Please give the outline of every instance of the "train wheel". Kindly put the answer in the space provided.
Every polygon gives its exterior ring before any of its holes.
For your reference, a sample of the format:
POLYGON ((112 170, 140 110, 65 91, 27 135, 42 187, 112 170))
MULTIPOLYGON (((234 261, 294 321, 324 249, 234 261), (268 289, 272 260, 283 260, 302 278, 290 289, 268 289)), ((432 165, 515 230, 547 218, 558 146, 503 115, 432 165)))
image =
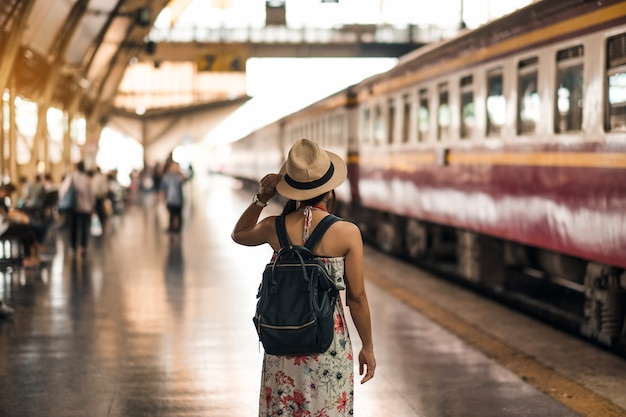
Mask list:
POLYGON ((405 244, 405 248, 408 255, 411 259, 421 259, 426 255, 428 248, 428 233, 424 224, 416 220, 411 219, 407 222, 405 244))
POLYGON ((396 227, 394 222, 390 219, 379 219, 376 230, 376 240, 377 244, 381 250, 387 253, 397 253, 399 246, 399 234, 396 227))
POLYGON ((590 262, 587 266, 585 278, 585 303, 584 310, 585 322, 581 329, 585 336, 595 339, 608 346, 620 346, 623 350, 626 345, 626 290, 621 284, 626 277, 626 272, 617 268, 590 262))
POLYGON ((487 288, 495 289, 499 289, 503 287, 505 279, 503 244, 500 240, 479 234, 471 231, 463 230, 457 230, 457 251, 458 273, 463 277, 471 281, 478 283, 487 288))

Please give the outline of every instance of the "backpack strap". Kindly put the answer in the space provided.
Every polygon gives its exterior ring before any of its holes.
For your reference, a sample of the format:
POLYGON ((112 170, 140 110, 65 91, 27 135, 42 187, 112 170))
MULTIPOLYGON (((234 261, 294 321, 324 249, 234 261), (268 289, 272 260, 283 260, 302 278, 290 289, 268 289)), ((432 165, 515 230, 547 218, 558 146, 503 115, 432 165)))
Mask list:
MULTIPOLYGON (((319 242, 328 228, 336 222, 342 220, 342 219, 336 216, 329 214, 321 220, 307 241, 304 246, 311 251, 319 242)), ((276 216, 276 227, 279 243, 281 248, 288 247, 292 244, 291 243, 287 233, 284 216, 276 216)))
POLYGON ((342 219, 336 216, 329 214, 322 219, 318 224, 315 229, 306 242, 304 246, 312 251, 319 242, 329 227, 336 222, 342 220, 342 219))
POLYGON ((285 224, 285 217, 281 215, 276 217, 276 227, 279 243, 281 248, 288 247, 291 245, 287 232, 285 224))

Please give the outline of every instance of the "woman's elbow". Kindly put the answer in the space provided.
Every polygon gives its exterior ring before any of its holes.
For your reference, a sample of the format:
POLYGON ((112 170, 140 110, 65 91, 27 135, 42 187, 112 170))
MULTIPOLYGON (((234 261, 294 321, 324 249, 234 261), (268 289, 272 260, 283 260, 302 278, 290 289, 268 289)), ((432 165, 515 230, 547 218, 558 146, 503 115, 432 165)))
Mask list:
POLYGON ((364 292, 360 292, 355 294, 348 291, 347 298, 348 305, 352 306, 361 305, 367 304, 367 300, 366 293, 364 292))
POLYGON ((244 233, 233 231, 231 235, 232 240, 236 243, 245 246, 256 246, 260 243, 258 243, 251 241, 250 236, 244 233))

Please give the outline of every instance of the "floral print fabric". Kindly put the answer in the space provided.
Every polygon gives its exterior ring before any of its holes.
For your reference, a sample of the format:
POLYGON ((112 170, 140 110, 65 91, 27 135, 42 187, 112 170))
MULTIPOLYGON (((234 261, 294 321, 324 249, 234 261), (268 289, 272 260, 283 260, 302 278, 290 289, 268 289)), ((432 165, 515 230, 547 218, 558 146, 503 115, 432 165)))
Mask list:
MULTIPOLYGON (((259 403, 259 417, 340 417, 353 415, 353 400, 354 378, 352 347, 347 327, 341 298, 339 296, 335 307, 334 328, 334 338, 330 347, 325 353, 305 356, 280 356, 265 354, 263 362, 261 388, 259 403)), ((329 272, 339 289, 345 289, 344 272, 344 257, 335 258, 318 258, 326 264, 329 272)))

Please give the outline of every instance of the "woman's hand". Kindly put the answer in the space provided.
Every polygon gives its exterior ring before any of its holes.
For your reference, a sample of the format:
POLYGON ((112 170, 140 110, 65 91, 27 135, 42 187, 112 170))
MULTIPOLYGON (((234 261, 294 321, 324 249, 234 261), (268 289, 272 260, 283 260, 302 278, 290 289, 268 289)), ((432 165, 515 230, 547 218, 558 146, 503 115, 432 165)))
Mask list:
POLYGON ((368 381, 374 377, 376 362, 374 356, 373 350, 369 349, 361 349, 359 356, 359 374, 363 375, 365 369, 365 376, 362 378, 361 383, 362 384, 368 381))
POLYGON ((260 180, 258 196, 259 200, 265 203, 269 200, 276 195, 276 186, 282 177, 280 174, 268 174, 260 180))

